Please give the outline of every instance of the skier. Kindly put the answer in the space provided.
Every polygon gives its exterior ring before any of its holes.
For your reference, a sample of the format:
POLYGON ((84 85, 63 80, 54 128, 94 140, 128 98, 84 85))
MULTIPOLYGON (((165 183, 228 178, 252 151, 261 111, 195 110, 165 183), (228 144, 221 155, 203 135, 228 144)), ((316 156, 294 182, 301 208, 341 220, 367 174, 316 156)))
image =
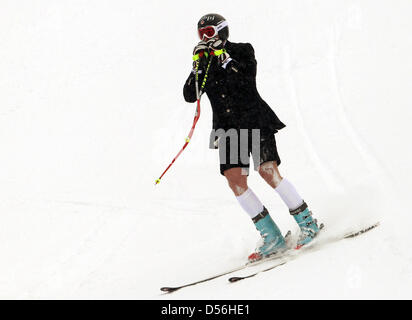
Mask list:
POLYGON ((284 252, 287 248, 285 238, 259 199, 248 185, 247 180, 249 172, 249 154, 253 155, 255 168, 263 179, 276 191, 287 206, 291 214, 300 227, 300 234, 297 244, 297 248, 309 243, 319 233, 319 228, 308 207, 291 182, 281 176, 278 167, 281 162, 277 149, 275 138, 275 133, 285 127, 273 111, 260 96, 256 87, 256 62, 252 45, 248 43, 233 43, 228 41, 229 30, 227 21, 220 14, 207 14, 198 21, 198 34, 201 40, 195 47, 193 51, 193 69, 184 86, 183 92, 185 100, 192 103, 197 101, 196 82, 196 73, 198 73, 198 85, 205 83, 204 91, 209 98, 213 111, 213 129, 211 137, 211 148, 227 149, 219 152, 221 174, 225 176, 231 189, 240 205, 252 219, 263 240, 261 245, 247 258, 252 262, 274 254, 284 252), (238 143, 233 143, 226 137, 217 137, 215 132, 220 129, 226 132, 235 130, 239 139, 238 143), (256 146, 256 141, 250 137, 252 130, 259 130, 260 136, 256 146), (240 141, 242 129, 248 133, 247 143, 240 141), (246 151, 247 159, 240 157, 241 153, 246 151), (258 159, 254 158, 256 153, 260 155, 258 159), (228 164, 227 157, 231 158, 228 164))

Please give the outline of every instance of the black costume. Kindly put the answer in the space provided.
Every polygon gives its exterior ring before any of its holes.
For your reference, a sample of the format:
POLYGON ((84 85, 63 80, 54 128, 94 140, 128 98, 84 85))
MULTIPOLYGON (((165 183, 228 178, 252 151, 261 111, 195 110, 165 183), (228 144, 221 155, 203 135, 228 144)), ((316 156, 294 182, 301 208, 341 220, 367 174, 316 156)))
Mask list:
MULTIPOLYGON (((285 126, 279 119, 274 112, 260 96, 256 87, 256 76, 257 66, 252 45, 248 43, 232 43, 227 41, 225 45, 226 50, 232 60, 227 64, 225 68, 218 64, 216 57, 212 62, 209 70, 206 84, 204 90, 210 100, 213 111, 213 130, 223 129, 225 130, 234 129, 238 130, 243 129, 260 129, 261 145, 260 164, 267 161, 277 161, 280 165, 280 160, 276 148, 274 134, 285 126)), ((195 85, 195 73, 192 72, 185 83, 183 91, 184 97, 187 102, 195 102, 197 99, 195 85)), ((237 167, 248 167, 249 163, 221 164, 221 173, 230 168, 237 167)), ((203 80, 207 62, 202 62, 199 67, 199 89, 203 80)), ((250 146, 248 152, 251 152, 250 146)))

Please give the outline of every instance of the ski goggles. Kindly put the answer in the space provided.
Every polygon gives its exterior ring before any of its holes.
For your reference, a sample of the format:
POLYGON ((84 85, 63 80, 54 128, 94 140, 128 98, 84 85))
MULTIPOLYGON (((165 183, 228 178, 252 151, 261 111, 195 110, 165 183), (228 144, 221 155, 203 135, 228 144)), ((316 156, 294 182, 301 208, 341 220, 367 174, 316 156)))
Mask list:
POLYGON ((228 25, 227 21, 224 21, 219 24, 220 25, 214 26, 206 26, 202 28, 198 29, 198 31, 200 39, 203 39, 204 35, 205 36, 210 39, 211 38, 215 37, 218 33, 219 31, 228 26, 228 25))

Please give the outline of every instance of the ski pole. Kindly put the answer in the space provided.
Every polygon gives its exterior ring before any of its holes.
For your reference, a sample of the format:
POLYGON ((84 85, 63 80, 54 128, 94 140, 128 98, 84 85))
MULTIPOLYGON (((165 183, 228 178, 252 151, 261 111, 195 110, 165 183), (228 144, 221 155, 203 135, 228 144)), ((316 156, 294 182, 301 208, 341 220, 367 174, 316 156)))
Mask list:
POLYGON ((197 123, 200 117, 200 113, 201 111, 200 106, 200 102, 202 94, 206 84, 208 73, 213 57, 212 55, 208 63, 203 81, 200 90, 198 90, 198 71, 199 63, 197 60, 196 67, 196 81, 195 83, 197 99, 197 104, 196 111, 193 123, 189 133, 186 139, 185 138, 185 143, 181 149, 172 161, 158 179, 155 180, 155 185, 157 185, 165 174, 188 145, 192 137, 197 123))

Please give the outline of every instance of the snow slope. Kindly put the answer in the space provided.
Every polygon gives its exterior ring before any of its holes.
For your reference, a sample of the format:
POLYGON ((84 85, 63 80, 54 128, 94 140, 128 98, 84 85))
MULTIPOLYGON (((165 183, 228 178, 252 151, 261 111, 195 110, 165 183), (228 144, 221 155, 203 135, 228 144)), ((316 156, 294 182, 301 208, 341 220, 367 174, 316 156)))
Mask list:
MULTIPOLYGON (((1 0, 0 5, 0 214, 0 298, 19 299, 82 299, 99 298, 122 299, 193 299, 412 298, 412 257, 409 232, 412 221, 408 202, 412 181, 410 136, 412 71, 411 1, 358 0, 208 1, 204 3, 124 0, 21 1, 1 0), (258 88, 262 96, 288 126, 276 136, 282 162, 281 173, 295 184, 316 215, 326 226, 324 236, 337 235, 381 220, 379 228, 359 238, 335 243, 305 255, 278 269, 235 284, 227 284, 226 277, 168 295, 161 295, 159 287, 177 285, 238 266, 254 248, 258 235, 246 214, 242 212, 218 170, 217 153, 207 149, 212 110, 206 97, 202 102, 202 115, 190 145, 157 187, 154 182, 183 144, 192 122, 195 106, 184 103, 181 89, 191 67, 191 52, 196 40, 196 24, 201 15, 217 11, 229 20, 231 41, 253 43, 258 61, 258 88)), ((249 183, 284 231, 297 229, 277 194, 253 173, 249 183)))

